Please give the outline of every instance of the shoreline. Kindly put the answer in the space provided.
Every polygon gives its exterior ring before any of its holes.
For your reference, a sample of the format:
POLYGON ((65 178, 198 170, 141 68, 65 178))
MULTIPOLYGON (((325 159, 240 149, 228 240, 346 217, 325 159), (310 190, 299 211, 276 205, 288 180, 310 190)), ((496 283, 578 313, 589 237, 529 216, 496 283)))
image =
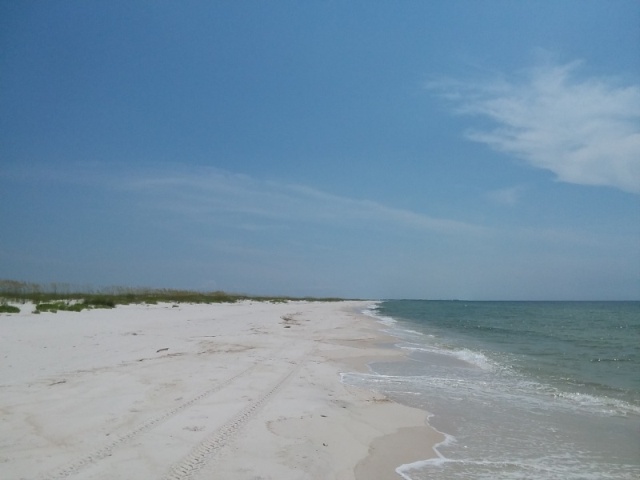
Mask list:
POLYGON ((428 425, 426 411, 400 405, 377 393, 344 385, 339 376, 347 370, 366 372, 368 362, 405 358, 402 353, 385 345, 396 340, 383 334, 373 318, 359 312, 373 302, 291 302, 276 304, 249 301, 235 304, 194 305, 188 304, 130 305, 108 310, 32 314, 0 315, 4 336, 0 343, 5 356, 0 367, 2 423, 0 462, 7 478, 148 478, 302 478, 352 480, 379 480, 402 477, 394 470, 402 465, 438 456, 433 448, 444 437, 428 425))

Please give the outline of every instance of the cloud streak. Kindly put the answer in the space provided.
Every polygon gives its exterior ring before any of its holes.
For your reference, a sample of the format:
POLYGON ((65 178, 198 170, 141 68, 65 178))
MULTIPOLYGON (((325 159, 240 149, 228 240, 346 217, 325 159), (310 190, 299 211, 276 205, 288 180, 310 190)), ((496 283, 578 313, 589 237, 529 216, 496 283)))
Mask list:
POLYGON ((455 81, 432 82, 426 86, 439 91, 456 106, 456 113, 481 117, 490 120, 493 126, 467 132, 468 139, 488 145, 495 150, 516 156, 533 166, 553 172, 560 181, 577 184, 607 186, 634 193, 640 193, 640 85, 621 85, 609 78, 577 79, 580 61, 558 66, 545 65, 527 71, 520 80, 496 80, 489 83, 477 84, 455 81))
POLYGON ((192 172, 177 173, 170 170, 151 176, 144 175, 124 181, 123 187, 146 198, 155 197, 160 203, 154 205, 159 208, 165 208, 200 221, 209 221, 213 218, 220 220, 227 216, 236 226, 250 223, 259 229, 259 221, 272 226, 294 223, 306 223, 340 225, 344 226, 368 224, 372 227, 379 226, 411 229, 441 234, 481 234, 489 232, 486 227, 450 219, 435 218, 421 213, 387 206, 372 200, 355 199, 327 193, 309 186, 257 179, 244 175, 235 174, 214 169, 201 169, 192 172))
POLYGON ((487 197, 492 201, 498 204, 502 205, 511 206, 515 206, 518 202, 524 191, 524 188, 521 186, 515 186, 513 187, 509 187, 488 192, 487 197))

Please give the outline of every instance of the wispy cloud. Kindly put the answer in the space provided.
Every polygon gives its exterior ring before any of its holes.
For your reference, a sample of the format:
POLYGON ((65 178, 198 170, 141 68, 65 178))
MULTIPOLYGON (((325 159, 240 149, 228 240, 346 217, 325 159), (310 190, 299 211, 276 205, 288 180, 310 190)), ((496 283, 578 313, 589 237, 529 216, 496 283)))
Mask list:
POLYGON ((520 199, 524 191, 524 187, 520 186, 514 186, 491 191, 487 193, 487 197, 492 201, 499 204, 503 205, 512 206, 516 205, 520 199))
POLYGON ((467 133, 468 139, 486 144, 495 150, 514 155, 535 167, 551 171, 562 181, 575 184, 608 186, 635 193, 640 193, 640 85, 622 85, 612 78, 578 78, 580 62, 574 62, 564 65, 545 65, 527 71, 517 80, 501 79, 481 84, 456 81, 441 81, 429 83, 427 88, 436 89, 456 105, 456 112, 488 118, 495 124, 492 128, 474 130, 467 133))
POLYGON ((165 208, 200 221, 209 221, 213 218, 220 220, 227 216, 236 226, 251 225, 255 228, 267 225, 271 228, 278 226, 288 226, 293 222, 340 225, 362 225, 409 228, 443 234, 479 234, 488 232, 485 227, 455 220, 432 217, 423 213, 391 207, 371 200, 357 199, 331 194, 309 186, 258 179, 243 175, 208 168, 177 172, 170 169, 152 175, 143 174, 128 178, 122 186, 128 190, 137 192, 144 198, 154 198, 155 206, 165 208))

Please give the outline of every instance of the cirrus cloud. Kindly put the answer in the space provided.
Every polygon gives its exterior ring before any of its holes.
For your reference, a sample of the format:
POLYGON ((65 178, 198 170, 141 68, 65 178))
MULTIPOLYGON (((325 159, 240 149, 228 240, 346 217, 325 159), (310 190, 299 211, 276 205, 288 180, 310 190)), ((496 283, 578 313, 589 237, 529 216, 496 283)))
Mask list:
POLYGON ((484 117, 493 123, 493 127, 467 131, 467 139, 486 144, 495 150, 516 156, 534 167, 548 170, 554 173, 560 181, 577 184, 607 186, 634 193, 640 193, 640 85, 622 85, 610 78, 577 78, 581 61, 562 65, 545 65, 527 71, 520 80, 502 79, 482 84, 454 81, 441 81, 429 83, 428 88, 439 90, 456 105, 456 113, 484 117))
POLYGON ((425 213, 393 207, 376 201, 332 194, 306 185, 263 180, 242 174, 237 174, 213 168, 179 169, 168 167, 163 170, 157 168, 154 174, 133 174, 119 186, 136 193, 142 198, 155 198, 153 205, 202 222, 208 222, 228 216, 236 223, 241 219, 253 227, 266 221, 272 226, 276 225, 303 222, 329 225, 382 224, 396 228, 401 227, 419 231, 443 234, 486 235, 491 231, 486 227, 453 219, 433 217, 425 213))

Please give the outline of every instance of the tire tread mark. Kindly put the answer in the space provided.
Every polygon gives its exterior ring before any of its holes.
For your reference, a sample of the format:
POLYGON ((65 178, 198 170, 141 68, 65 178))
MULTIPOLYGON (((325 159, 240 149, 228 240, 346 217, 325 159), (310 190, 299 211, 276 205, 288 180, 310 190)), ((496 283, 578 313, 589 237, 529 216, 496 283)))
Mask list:
POLYGON ((76 474, 85 467, 109 456, 116 447, 149 430, 160 424, 164 421, 177 414, 199 401, 215 393, 241 377, 247 374, 256 368, 258 364, 256 363, 237 374, 217 384, 209 389, 154 418, 142 423, 132 430, 93 452, 47 475, 41 476, 41 478, 54 480, 66 478, 76 474))
POLYGON ((301 365, 297 364, 291 369, 274 385, 256 400, 243 409, 204 440, 198 445, 179 463, 173 466, 163 480, 187 480, 192 478, 198 471, 204 467, 216 451, 224 447, 241 428, 270 398, 274 394, 297 372, 301 365))

